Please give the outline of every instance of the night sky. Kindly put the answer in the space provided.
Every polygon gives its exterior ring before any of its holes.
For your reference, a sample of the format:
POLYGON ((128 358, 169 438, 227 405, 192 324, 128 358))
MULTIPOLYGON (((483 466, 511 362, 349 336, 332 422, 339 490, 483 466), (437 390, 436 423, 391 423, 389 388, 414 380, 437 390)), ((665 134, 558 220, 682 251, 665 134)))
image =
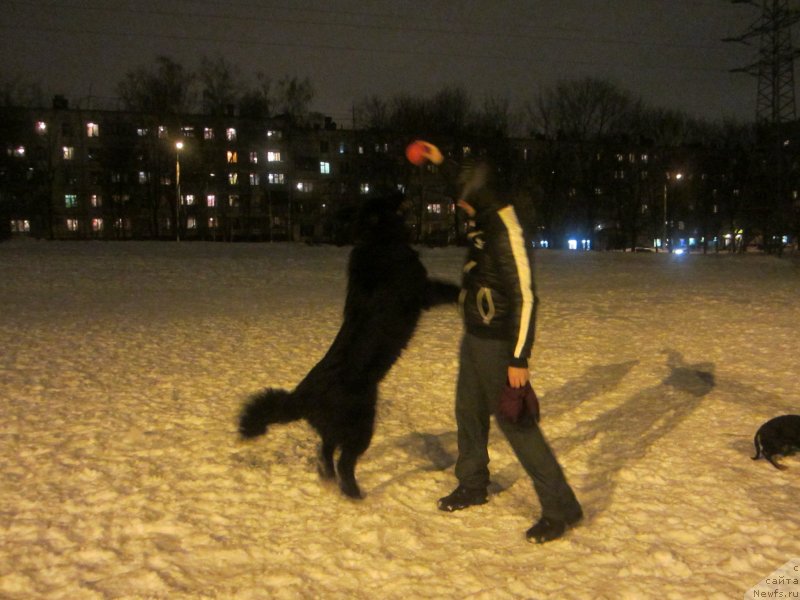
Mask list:
POLYGON ((220 56, 238 65, 248 79, 260 70, 277 79, 284 75, 309 77, 317 92, 311 108, 332 116, 342 125, 349 126, 353 102, 373 93, 387 98, 402 91, 425 96, 451 84, 467 88, 477 105, 488 95, 509 99, 518 108, 554 82, 591 76, 608 79, 657 106, 680 109, 711 120, 729 117, 751 121, 755 113, 756 81, 752 76, 728 73, 730 69, 755 62, 757 47, 720 41, 743 32, 760 16, 757 8, 721 0, 330 0, 326 1, 260 0, 142 0, 1 0, 0 39, 1 73, 40 82, 47 94, 64 93, 75 106, 88 96, 112 97, 124 73, 136 67, 152 65, 156 54, 164 54, 194 70, 202 55, 220 56))

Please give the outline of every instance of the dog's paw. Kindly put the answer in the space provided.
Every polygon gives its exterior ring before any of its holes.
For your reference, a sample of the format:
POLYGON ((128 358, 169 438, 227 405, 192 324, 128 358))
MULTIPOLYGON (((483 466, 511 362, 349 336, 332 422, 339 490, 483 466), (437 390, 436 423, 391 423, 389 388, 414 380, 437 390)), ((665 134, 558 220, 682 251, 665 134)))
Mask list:
POLYGON ((362 500, 363 496, 357 484, 354 482, 339 481, 339 487, 343 494, 349 498, 356 500, 362 500))
POLYGON ((330 480, 334 479, 336 475, 335 470, 333 464, 326 461, 319 456, 316 462, 316 466, 318 474, 322 479, 326 480, 330 480))

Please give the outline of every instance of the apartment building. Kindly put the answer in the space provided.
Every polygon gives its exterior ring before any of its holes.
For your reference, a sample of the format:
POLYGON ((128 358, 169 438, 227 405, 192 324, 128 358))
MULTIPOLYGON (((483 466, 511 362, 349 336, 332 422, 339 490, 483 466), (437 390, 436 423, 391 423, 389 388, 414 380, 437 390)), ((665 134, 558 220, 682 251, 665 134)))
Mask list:
MULTIPOLYGON (((340 129, 324 117, 304 128, 293 127, 283 118, 252 120, 232 115, 192 115, 163 117, 116 111, 70 109, 65 100, 57 97, 50 109, 3 108, 2 141, 6 148, 0 160, 0 197, 4 220, 12 233, 54 239, 156 239, 349 241, 353 213, 364 195, 414 188, 419 173, 402 159, 406 139, 387 139, 377 134, 340 129)), ((424 221, 426 235, 441 237, 436 231, 447 221, 448 210, 430 201, 424 221)))

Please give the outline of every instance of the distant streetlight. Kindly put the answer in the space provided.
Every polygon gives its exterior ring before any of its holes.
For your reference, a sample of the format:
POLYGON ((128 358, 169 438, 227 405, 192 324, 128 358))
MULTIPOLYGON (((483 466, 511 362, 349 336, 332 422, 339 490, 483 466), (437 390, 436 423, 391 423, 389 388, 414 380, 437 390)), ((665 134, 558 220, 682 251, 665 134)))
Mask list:
MULTIPOLYGON (((670 252, 672 247, 671 238, 671 227, 669 226, 668 211, 668 197, 669 181, 672 175, 667 171, 666 176, 667 181, 664 183, 663 194, 663 234, 662 247, 664 247, 665 251, 670 252)), ((683 175, 680 171, 674 174, 674 179, 678 181, 682 180, 683 175)))
POLYGON ((180 180, 180 153, 184 146, 182 140, 175 143, 176 153, 176 225, 175 229, 176 233, 176 241, 180 241, 180 211, 181 203, 180 180))

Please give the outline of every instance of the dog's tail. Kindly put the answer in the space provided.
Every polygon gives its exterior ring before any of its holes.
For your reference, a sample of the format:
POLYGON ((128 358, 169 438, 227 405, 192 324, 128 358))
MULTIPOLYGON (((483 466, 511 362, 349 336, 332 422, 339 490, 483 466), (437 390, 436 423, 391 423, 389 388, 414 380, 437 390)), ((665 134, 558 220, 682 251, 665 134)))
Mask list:
POLYGON ((269 424, 276 423, 286 423, 300 419, 303 415, 303 404, 295 394, 282 389, 268 388, 254 395, 243 407, 239 417, 239 433, 244 438, 253 438, 265 434, 269 424))
POLYGON ((754 437, 754 443, 756 454, 752 459, 755 460, 759 459, 762 455, 762 449, 760 435, 758 431, 754 437))

